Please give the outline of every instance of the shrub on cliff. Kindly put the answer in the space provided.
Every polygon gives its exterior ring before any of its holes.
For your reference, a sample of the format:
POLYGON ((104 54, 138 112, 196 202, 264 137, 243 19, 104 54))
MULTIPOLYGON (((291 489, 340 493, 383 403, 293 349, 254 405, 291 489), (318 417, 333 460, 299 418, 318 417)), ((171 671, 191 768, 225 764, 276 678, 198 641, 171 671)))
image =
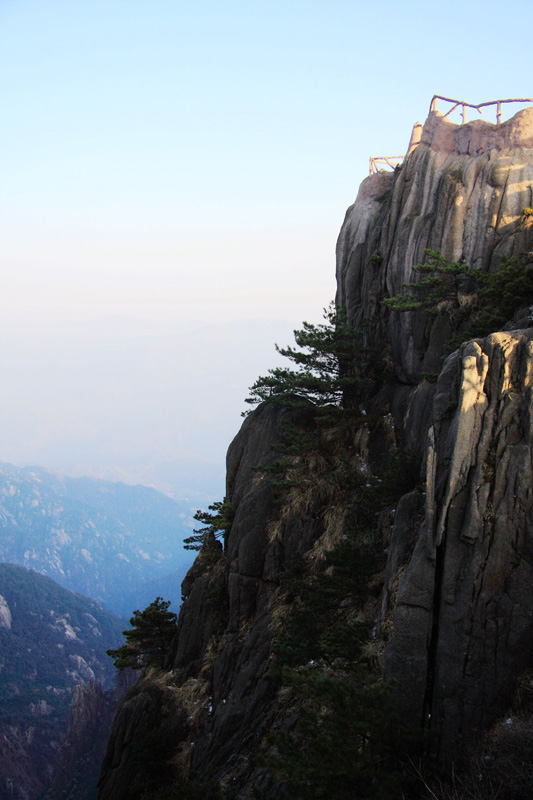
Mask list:
POLYGON ((161 597, 157 597, 149 606, 142 611, 136 610, 130 619, 131 629, 123 631, 126 641, 124 645, 114 650, 108 650, 107 654, 113 658, 115 667, 120 670, 128 668, 136 670, 142 669, 148 666, 163 667, 166 661, 171 643, 176 633, 177 617, 175 613, 168 611, 171 601, 163 601, 161 597))
POLYGON ((462 261, 451 262, 444 258, 439 251, 428 250, 424 252, 428 261, 412 267, 415 273, 426 275, 423 279, 417 282, 405 283, 404 287, 409 291, 384 300, 384 304, 392 310, 404 312, 405 311, 423 310, 426 314, 435 315, 446 313, 451 316, 461 305, 461 298, 466 295, 467 279, 475 277, 479 272, 470 268, 462 261))
MULTIPOLYGON (((397 717, 390 705, 389 689, 382 681, 380 663, 383 646, 375 618, 380 602, 383 572, 387 557, 384 525, 378 519, 405 493, 415 489, 419 480, 420 464, 414 453, 398 451, 392 455, 377 475, 358 471, 352 459, 339 477, 341 488, 331 508, 340 507, 343 516, 335 535, 337 540, 319 560, 316 548, 311 558, 299 556, 287 563, 277 595, 279 627, 273 645, 276 667, 269 675, 283 687, 286 704, 284 723, 278 724, 267 738, 263 764, 292 800, 351 800, 356 797, 375 800, 399 797, 410 791, 412 780, 408 767, 409 759, 419 754, 418 735, 397 717)), ((332 464, 325 459, 323 465, 329 477, 332 464)))
POLYGON ((297 671, 290 671, 285 681, 299 702, 298 719, 293 728, 278 731, 266 761, 277 780, 284 786, 290 800, 352 800, 358 798, 381 800, 405 796, 404 791, 409 789, 411 781, 402 764, 417 737, 390 711, 387 686, 356 666, 328 671, 312 663, 297 671))

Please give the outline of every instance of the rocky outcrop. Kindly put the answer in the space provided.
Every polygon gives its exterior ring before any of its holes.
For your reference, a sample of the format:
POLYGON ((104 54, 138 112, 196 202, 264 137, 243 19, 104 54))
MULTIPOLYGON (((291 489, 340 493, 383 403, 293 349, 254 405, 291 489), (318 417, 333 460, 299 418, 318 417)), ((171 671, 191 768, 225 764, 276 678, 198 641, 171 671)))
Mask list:
POLYGON ((11 611, 7 602, 4 597, 0 594, 0 628, 3 628, 9 630, 11 629, 12 619, 11 611))
POLYGON ((178 634, 169 663, 170 672, 162 676, 150 671, 128 695, 117 715, 102 768, 98 796, 104 800, 135 800, 140 786, 150 787, 150 770, 134 756, 135 743, 145 739, 155 724, 165 731, 165 741, 172 743, 180 761, 194 774, 219 779, 230 773, 245 786, 251 774, 250 755, 268 727, 273 709, 274 692, 267 678, 270 667, 271 617, 269 602, 278 585, 278 576, 285 559, 305 543, 296 533, 285 551, 278 541, 269 541, 268 523, 272 513, 272 481, 253 470, 259 464, 269 464, 275 457, 271 447, 279 439, 287 410, 263 406, 248 417, 228 451, 228 497, 235 514, 224 552, 201 553, 181 587, 185 598, 179 617, 178 634))
MULTIPOLYGON (((465 343, 442 364, 443 350, 452 330, 443 316, 390 312, 381 301, 400 292, 429 247, 483 271, 496 271, 503 256, 531 253, 533 231, 523 210, 533 204, 533 109, 527 109, 499 127, 477 122, 457 127, 434 112, 425 123, 420 142, 395 173, 378 173, 363 182, 355 205, 348 211, 338 242, 338 306, 345 306, 351 325, 372 319, 377 347, 389 368, 378 389, 364 398, 367 415, 350 444, 352 470, 364 474, 399 445, 423 455, 425 491, 409 492, 397 504, 389 542, 389 508, 377 522, 386 548, 372 584, 383 588, 380 619, 375 620, 374 634, 385 649, 385 677, 392 683, 394 704, 404 720, 425 731, 431 752, 443 765, 458 764, 512 699, 518 676, 533 663, 533 515, 532 413, 533 339, 529 309, 521 309, 503 331, 465 343), (424 381, 423 373, 441 373, 437 384, 424 381)), ((264 404, 248 417, 229 450, 227 494, 236 515, 223 549, 201 553, 183 584, 184 602, 167 672, 149 671, 129 694, 117 715, 100 778, 99 800, 130 800, 154 788, 152 772, 134 755, 156 725, 169 745, 164 761, 184 778, 196 775, 233 789, 239 798, 281 795, 254 760, 266 733, 282 723, 284 696, 270 679, 273 665, 272 642, 280 623, 276 601, 280 574, 295 554, 314 555, 317 541, 324 537, 325 499, 318 493, 303 515, 286 507, 281 515, 272 478, 253 467, 271 463, 285 423, 295 411, 264 404)), ((326 509, 342 517, 343 509, 326 509)))
POLYGON ((529 254, 533 245, 533 230, 523 211, 533 203, 533 108, 528 108, 498 127, 479 120, 459 127, 433 112, 425 123, 420 143, 396 173, 380 173, 365 180, 342 228, 337 249, 338 304, 345 305, 354 325, 373 317, 384 348, 388 350, 398 383, 389 397, 400 441, 424 454, 427 466, 427 491, 422 527, 415 497, 411 509, 398 508, 385 586, 384 606, 397 596, 392 588, 409 563, 398 589, 392 642, 388 648, 386 676, 397 685, 396 701, 412 721, 430 731, 434 749, 445 762, 460 760, 462 752, 510 702, 517 676, 531 663, 531 616, 533 612, 528 558, 531 547, 531 472, 530 407, 531 333, 512 332, 513 324, 532 324, 529 309, 505 326, 510 332, 463 345, 441 368, 443 345, 450 332, 442 318, 430 319, 422 313, 389 313, 382 304, 383 298, 401 292, 403 283, 415 281, 412 265, 423 262, 426 247, 486 272, 495 271, 504 256, 529 254), (420 383, 423 372, 441 372, 438 385, 420 383))
POLYGON ((277 689, 269 677, 273 664, 271 645, 276 629, 273 600, 279 585, 279 576, 288 560, 310 548, 320 533, 319 524, 303 526, 294 518, 273 536, 269 522, 280 510, 273 501, 274 481, 255 467, 266 466, 278 457, 272 448, 280 439, 284 423, 297 412, 263 404, 247 418, 229 449, 227 459, 227 495, 235 514, 228 540, 219 555, 200 554, 182 586, 186 598, 180 612, 176 642, 169 663, 170 672, 162 676, 150 671, 129 694, 117 715, 102 768, 99 796, 102 800, 133 800, 142 781, 149 785, 150 775, 132 756, 133 743, 146 735, 155 717, 164 716, 165 741, 173 743, 180 762, 193 775, 222 782, 230 780, 245 796, 257 786, 269 785, 263 773, 255 767, 253 755, 278 714, 277 689))
POLYGON ((389 351, 397 377, 404 383, 418 383, 421 373, 441 372, 442 347, 449 334, 442 319, 430 320, 423 313, 391 314, 382 306, 382 299, 401 293, 404 283, 414 280, 413 266, 424 262, 425 249, 440 250, 447 259, 463 260, 472 267, 486 272, 496 270, 503 256, 521 255, 533 249, 533 227, 523 219, 523 210, 533 204, 533 108, 527 108, 499 126, 478 120, 461 126, 455 125, 433 111, 425 123, 421 142, 395 173, 378 173, 363 180, 355 203, 348 211, 337 243, 337 304, 346 307, 349 319, 357 328, 364 319, 372 319, 379 331, 382 343, 389 351))
MULTIPOLYGON (((458 762, 462 751, 468 751, 495 718, 509 706, 516 690, 516 679, 533 661, 533 384, 533 330, 493 334, 485 339, 466 343, 448 359, 438 383, 428 437, 425 516, 407 572, 400 581, 394 614, 394 634, 387 652, 386 675, 397 686, 396 706, 416 724, 428 730, 435 750, 445 762, 458 762)), ((395 532, 396 541, 404 540, 402 529, 395 532)))

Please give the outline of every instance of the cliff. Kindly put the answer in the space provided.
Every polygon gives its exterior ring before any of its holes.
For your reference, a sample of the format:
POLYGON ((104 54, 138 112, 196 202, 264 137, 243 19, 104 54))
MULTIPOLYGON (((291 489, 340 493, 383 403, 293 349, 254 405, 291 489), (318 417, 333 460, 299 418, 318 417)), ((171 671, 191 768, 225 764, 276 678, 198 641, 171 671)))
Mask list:
POLYGON ((457 126, 433 111, 424 125, 421 141, 396 173, 382 172, 367 178, 361 185, 356 202, 348 211, 337 243, 337 303, 347 308, 350 321, 357 327, 364 319, 373 318, 379 326, 383 342, 390 350, 396 374, 402 382, 417 382, 422 372, 440 372, 442 347, 448 332, 442 319, 430 321, 422 315, 389 314, 382 306, 383 299, 401 293, 403 284, 412 280, 412 267, 424 261, 425 249, 438 250, 448 259, 463 260, 473 268, 488 272, 496 270, 504 256, 519 256, 531 250, 531 227, 523 224, 523 211, 533 203, 533 107, 519 112, 511 119, 498 126, 479 120, 457 126))
MULTIPOLYGON (((337 250, 338 307, 345 307, 350 324, 367 329, 372 345, 362 397, 363 418, 319 423, 312 409, 263 404, 247 418, 228 451, 227 496, 235 515, 223 549, 202 551, 182 586, 185 598, 167 671, 148 670, 128 696, 117 714, 100 777, 100 800, 128 800, 137 797, 213 797, 230 789, 238 797, 400 796, 385 780, 404 780, 386 737, 396 730, 394 750, 405 732, 393 718, 379 724, 384 706, 375 704, 383 674, 393 691, 386 703, 422 735, 426 757, 446 770, 467 762, 488 728, 516 702, 517 683, 532 665, 533 619, 532 399, 533 343, 528 297, 516 296, 512 316, 501 329, 465 342, 442 362, 452 334, 465 330, 464 316, 392 311, 382 303, 418 278, 411 268, 424 260, 426 247, 486 274, 497 274, 505 256, 522 256, 527 264, 533 245, 529 214, 533 183, 533 107, 497 127, 480 121, 457 126, 433 112, 425 123, 420 143, 394 173, 378 173, 365 180, 341 230, 337 250), (292 457, 291 467, 298 480, 280 482, 274 469, 288 431, 297 428, 307 447, 292 457), (341 761, 353 737, 351 774, 327 771, 338 752, 341 761), (307 778, 298 778, 298 748, 306 761, 307 778), (347 707, 350 712, 338 731, 329 725, 347 707), (411 467, 420 458, 422 473, 411 467)), ((462 301, 472 288, 466 280, 462 301)))
MULTIPOLYGON (((281 547, 279 542, 269 543, 268 523, 273 514, 272 505, 273 488, 271 480, 262 480, 253 467, 273 461, 272 444, 279 439, 284 411, 265 406, 248 418, 228 451, 228 477, 229 497, 236 512, 225 555, 200 554, 182 586, 185 599, 180 613, 177 636, 169 672, 163 674, 150 671, 127 696, 116 717, 102 769, 99 797, 135 798, 143 781, 150 783, 151 769, 134 757, 132 743, 132 731, 137 743, 149 742, 155 727, 168 755, 177 755, 185 775, 190 771, 224 780, 230 767, 231 778, 247 781, 251 767, 250 757, 268 729, 275 711, 275 688, 266 680, 271 664, 270 646, 272 641, 270 601, 278 585, 278 576, 288 555, 306 547, 297 532, 281 547)), ((146 759, 151 762, 153 753, 147 746, 146 759)))

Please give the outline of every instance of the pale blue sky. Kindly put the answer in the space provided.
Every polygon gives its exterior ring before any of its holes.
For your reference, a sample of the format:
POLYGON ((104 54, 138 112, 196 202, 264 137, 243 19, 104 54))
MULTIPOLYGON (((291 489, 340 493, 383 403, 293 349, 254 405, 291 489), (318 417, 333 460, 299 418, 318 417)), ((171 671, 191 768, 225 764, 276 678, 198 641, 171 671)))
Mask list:
POLYGON ((270 364, 266 339, 275 335, 286 345, 285 333, 305 319, 315 321, 334 294, 334 246, 343 217, 368 169, 368 156, 397 155, 406 150, 413 122, 425 119, 434 92, 474 102, 532 95, 529 33, 533 19, 531 0, 374 3, 343 0, 196 1, 161 0, 0 0, 0 442, 0 459, 51 466, 65 472, 131 476, 181 484, 189 463, 210 464, 222 480, 224 451, 237 426, 246 389, 270 364), (178 339, 164 337, 148 346, 143 334, 184 332, 178 339), (192 329, 214 323, 234 326, 196 333, 192 329), (180 345, 184 347, 175 376, 169 376, 180 345), (240 323, 249 319, 271 320, 251 327, 240 323), (181 477, 168 477, 181 458, 181 477))
POLYGON ((531 2, 381 2, 294 0, 262 2, 140 0, 0 0, 1 164, 0 214, 3 282, 0 310, 6 317, 95 319, 112 315, 130 315, 163 321, 268 316, 300 318, 315 315, 334 293, 334 243, 346 208, 353 200, 371 156, 404 152, 413 122, 424 119, 434 91, 474 102, 532 93, 528 47, 517 40, 532 22, 531 2))

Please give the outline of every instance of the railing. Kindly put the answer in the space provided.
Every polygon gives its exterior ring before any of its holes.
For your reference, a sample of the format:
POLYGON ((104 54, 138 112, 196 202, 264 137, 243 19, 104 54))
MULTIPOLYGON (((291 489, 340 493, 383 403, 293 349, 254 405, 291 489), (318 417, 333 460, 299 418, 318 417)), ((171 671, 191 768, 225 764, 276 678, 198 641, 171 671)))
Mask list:
POLYGON ((371 175, 377 173, 379 170, 378 165, 383 164, 395 169, 397 165, 404 160, 405 156, 390 156, 388 157, 370 157, 369 162, 369 174, 371 175))
POLYGON ((462 109, 462 123, 466 124, 466 109, 471 108, 477 110, 479 114, 482 114, 481 108, 488 106, 497 105, 496 120, 498 126, 501 122, 501 107, 503 103, 533 103, 533 98, 520 98, 490 101, 476 105, 441 96, 434 95, 430 105, 430 113, 437 110, 437 101, 440 100, 447 102, 452 103, 453 107, 443 116, 447 117, 460 106, 462 109))
MULTIPOLYGON (((509 103, 533 103, 533 98, 519 98, 491 101, 485 102, 477 105, 437 95, 434 95, 431 101, 430 108, 430 113, 437 110, 437 101, 440 100, 454 105, 443 115, 443 119, 451 115, 457 108, 461 107, 462 111, 462 123, 466 124, 466 108, 472 108, 482 114, 481 108, 496 105, 496 121, 497 125, 501 125, 502 104, 509 103)), ((390 156, 388 157, 370 157, 369 162, 369 175, 376 174, 379 170, 379 165, 385 165, 394 170, 403 161, 406 156, 390 156)), ((417 146, 420 136, 414 143, 412 134, 409 152, 417 146)), ((415 123, 415 128, 418 126, 422 128, 419 123, 415 123)))

